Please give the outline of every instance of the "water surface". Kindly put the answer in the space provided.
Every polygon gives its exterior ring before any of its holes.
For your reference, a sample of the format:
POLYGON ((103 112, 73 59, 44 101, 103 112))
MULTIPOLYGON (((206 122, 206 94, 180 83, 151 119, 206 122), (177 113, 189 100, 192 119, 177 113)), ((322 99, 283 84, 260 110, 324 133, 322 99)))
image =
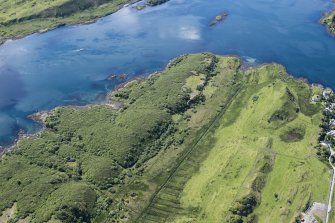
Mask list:
POLYGON ((232 54, 255 59, 257 63, 279 62, 285 65, 291 74, 307 78, 312 82, 318 82, 335 88, 335 41, 318 22, 323 12, 331 10, 334 6, 330 0, 192 0, 172 0, 166 4, 156 7, 138 11, 129 6, 110 16, 100 19, 94 24, 63 27, 43 34, 34 34, 23 39, 7 42, 0 47, 0 146, 13 142, 20 128, 29 133, 37 130, 39 126, 28 120, 26 116, 37 111, 49 109, 59 105, 84 104, 101 101, 105 92, 112 89, 121 82, 105 80, 111 74, 127 73, 129 80, 137 75, 148 74, 153 71, 162 69, 170 59, 181 54, 208 51, 219 54, 232 54), (230 15, 225 21, 213 27, 208 26, 212 19, 224 11, 229 11, 230 15))

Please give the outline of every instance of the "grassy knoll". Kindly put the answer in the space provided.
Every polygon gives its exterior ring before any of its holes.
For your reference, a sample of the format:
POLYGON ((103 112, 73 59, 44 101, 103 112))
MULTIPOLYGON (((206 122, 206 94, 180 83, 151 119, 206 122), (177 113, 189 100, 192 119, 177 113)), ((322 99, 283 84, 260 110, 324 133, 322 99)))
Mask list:
POLYGON ((90 106, 81 108, 73 107, 56 108, 44 118, 46 129, 40 136, 21 140, 15 150, 4 155, 0 162, 0 198, 1 219, 17 222, 206 222, 257 222, 292 222, 309 203, 314 201, 325 202, 328 190, 329 173, 327 166, 317 159, 313 148, 317 141, 322 116, 320 103, 310 104, 310 98, 321 89, 312 88, 304 82, 288 76, 282 66, 272 64, 244 71, 240 70, 240 60, 234 57, 221 57, 205 53, 182 56, 171 61, 165 70, 150 76, 147 80, 130 82, 123 88, 111 94, 111 99, 124 105, 120 110, 114 110, 108 105, 90 106))
MULTIPOLYGON (((36 0, 17 1, 7 0, 0 0, 0 38, 12 38, 21 37, 28 34, 39 31, 42 31, 66 24, 72 24, 88 22, 100 17, 110 14, 120 9, 123 5, 138 1, 136 0, 36 0)), ((153 6, 167 2, 161 0, 150 0, 146 5, 153 6)))

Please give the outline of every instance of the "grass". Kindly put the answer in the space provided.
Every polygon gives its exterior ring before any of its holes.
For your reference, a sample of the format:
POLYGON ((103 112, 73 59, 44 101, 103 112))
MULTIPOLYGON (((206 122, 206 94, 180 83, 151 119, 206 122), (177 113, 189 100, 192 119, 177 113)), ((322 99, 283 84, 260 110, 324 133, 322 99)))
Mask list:
MULTIPOLYGON (((248 72, 247 82, 240 94, 236 97, 223 116, 218 127, 209 132, 190 156, 191 163, 182 164, 180 169, 166 184, 166 188, 162 189, 147 212, 147 216, 165 216, 169 222, 237 222, 258 219, 258 222, 292 222, 300 213, 310 201, 326 202, 328 189, 329 173, 327 166, 317 159, 313 147, 317 142, 319 127, 314 123, 320 123, 322 117, 320 109, 316 113, 316 107, 309 108, 306 98, 307 93, 311 90, 309 86, 286 75, 282 67, 275 65, 269 65, 248 72), (301 111, 291 119, 284 120, 281 125, 274 128, 269 119, 278 109, 292 109, 283 105, 287 104, 287 87, 296 97, 297 105, 301 111), (257 203, 252 214, 235 215, 230 212, 236 204, 240 209, 244 198, 256 193, 257 203), (285 142, 280 138, 283 133, 298 127, 306 131, 305 137, 298 142, 285 142), (257 165, 267 157, 273 157, 273 162, 266 162, 268 166, 273 165, 270 172, 264 172, 257 165), (164 211, 157 211, 163 200, 177 205, 179 212, 165 206, 164 211), (199 154, 198 150, 204 151, 208 153, 202 162, 196 161, 199 154), (256 94, 258 96, 257 100, 252 100, 256 94), (191 174, 190 179, 182 180, 191 174)), ((291 108, 296 112, 296 107, 291 108)))
POLYGON ((315 220, 316 218, 317 223, 323 223, 322 219, 316 215, 314 215, 315 220))
POLYGON ((310 201, 326 202, 329 182, 329 171, 327 166, 316 158, 314 148, 317 141, 322 115, 320 103, 310 104, 310 98, 319 91, 304 82, 288 76, 282 66, 273 64, 243 71, 239 71, 240 61, 234 57, 221 57, 204 53, 184 56, 175 59, 162 71, 143 81, 133 82, 111 94, 112 100, 121 102, 125 105, 119 110, 113 110, 107 104, 83 107, 60 107, 50 112, 45 119, 47 129, 38 137, 21 140, 15 150, 4 155, 0 162, 0 199, 0 208, 5 214, 15 206, 15 213, 10 219, 29 219, 33 222, 142 222, 251 222, 256 219, 260 222, 292 222, 310 201))

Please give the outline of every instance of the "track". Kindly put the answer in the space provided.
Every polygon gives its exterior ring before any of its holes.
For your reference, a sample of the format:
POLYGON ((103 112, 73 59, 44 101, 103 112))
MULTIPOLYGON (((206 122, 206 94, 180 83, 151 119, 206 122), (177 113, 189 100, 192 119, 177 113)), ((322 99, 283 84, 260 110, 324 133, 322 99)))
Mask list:
POLYGON ((197 158, 190 158, 189 155, 194 151, 201 141, 221 118, 233 100, 243 87, 241 86, 235 90, 234 94, 229 97, 221 111, 216 115, 209 125, 194 143, 182 156, 180 160, 176 166, 172 170, 170 175, 166 180, 153 195, 150 200, 148 204, 135 221, 140 223, 149 222, 165 222, 170 215, 170 214, 183 211, 180 206, 179 200, 179 196, 183 189, 183 187, 191 176, 189 174, 184 168, 197 168, 199 164, 197 158))
POLYGON ((329 223, 329 219, 332 208, 332 200, 334 192, 335 178, 335 166, 332 164, 331 159, 335 153, 335 152, 332 147, 331 147, 329 143, 326 143, 328 148, 329 148, 331 154, 330 155, 328 161, 329 159, 329 164, 330 164, 333 170, 332 178, 331 183, 330 191, 328 201, 328 206, 326 218, 326 223, 329 223))

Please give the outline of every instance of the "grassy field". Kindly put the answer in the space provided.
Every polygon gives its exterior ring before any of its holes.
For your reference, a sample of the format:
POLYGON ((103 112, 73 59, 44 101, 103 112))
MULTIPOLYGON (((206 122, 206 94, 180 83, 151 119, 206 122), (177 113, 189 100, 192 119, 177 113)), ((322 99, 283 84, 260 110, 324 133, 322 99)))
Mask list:
POLYGON ((0 196, 0 209, 3 213, 0 220, 18 222, 181 222, 257 222, 292 222, 310 202, 326 202, 330 175, 328 167, 316 158, 314 146, 317 142, 322 104, 310 104, 310 98, 320 90, 287 75, 282 66, 273 64, 242 71, 239 59, 234 57, 221 57, 205 53, 179 57, 170 62, 166 69, 142 81, 133 81, 111 95, 112 100, 124 104, 120 110, 114 110, 108 105, 77 107, 61 107, 49 112, 44 119, 47 128, 40 136, 21 140, 14 151, 6 154, 0 160, 0 196))
MULTIPOLYGON (((28 0, 22 1, 0 0, 0 38, 14 38, 21 37, 34 32, 43 31, 66 24, 72 24, 88 22, 112 13, 116 11, 126 4, 138 1, 136 0, 28 0)), ((147 2, 147 6, 153 6, 167 2, 160 0, 151 0, 147 2)))
POLYGON ((314 146, 317 141, 319 130, 318 124, 322 117, 320 109, 317 105, 309 105, 309 99, 312 89, 305 83, 287 76, 284 69, 278 65, 269 65, 260 68, 248 71, 242 91, 237 95, 219 120, 220 126, 214 125, 204 136, 167 182, 154 199, 138 222, 154 221, 161 222, 293 222, 307 206, 311 202, 317 201, 326 203, 330 176, 329 168, 316 158, 314 146), (274 115, 282 114, 278 120, 274 115), (296 132, 304 134, 299 136, 296 132), (301 131, 291 131, 297 129, 301 131))

